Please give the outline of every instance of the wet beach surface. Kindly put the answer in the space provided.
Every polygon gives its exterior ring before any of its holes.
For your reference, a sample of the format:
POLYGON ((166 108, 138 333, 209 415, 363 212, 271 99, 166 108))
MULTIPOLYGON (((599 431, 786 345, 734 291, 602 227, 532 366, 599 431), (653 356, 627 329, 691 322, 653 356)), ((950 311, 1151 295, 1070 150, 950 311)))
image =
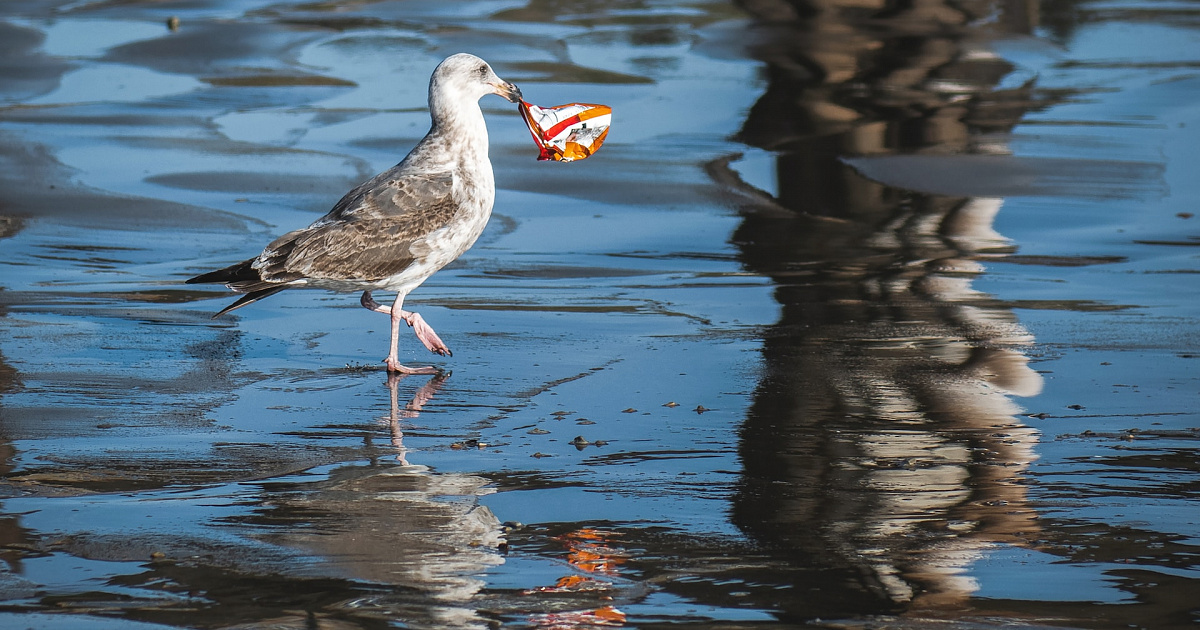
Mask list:
POLYGON ((959 627, 1192 628, 1200 619, 1200 264, 1200 9, 1188 2, 785 2, 268 2, 15 1, 0 6, 0 628, 232 628, 959 627), (613 105, 615 124, 601 153, 579 164, 541 163, 514 106, 485 97, 498 190, 495 214, 479 244, 408 298, 455 352, 443 359, 402 337, 401 361, 443 367, 442 376, 386 376, 387 319, 359 307, 357 296, 294 290, 214 320, 232 294, 182 280, 253 255, 273 237, 318 218, 351 186, 398 161, 427 129, 426 83, 438 60, 460 50, 481 55, 539 106, 579 101, 613 105))

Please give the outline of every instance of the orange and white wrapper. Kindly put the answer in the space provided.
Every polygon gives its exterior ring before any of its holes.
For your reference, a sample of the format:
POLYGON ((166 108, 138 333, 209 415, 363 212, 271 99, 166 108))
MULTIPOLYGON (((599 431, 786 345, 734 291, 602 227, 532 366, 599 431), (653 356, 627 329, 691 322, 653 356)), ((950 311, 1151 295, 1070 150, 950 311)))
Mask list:
POLYGON ((611 123, 611 107, 605 105, 577 103, 548 108, 542 108, 522 100, 519 104, 519 109, 540 151, 539 160, 551 160, 567 162, 587 158, 600 148, 606 137, 611 123))

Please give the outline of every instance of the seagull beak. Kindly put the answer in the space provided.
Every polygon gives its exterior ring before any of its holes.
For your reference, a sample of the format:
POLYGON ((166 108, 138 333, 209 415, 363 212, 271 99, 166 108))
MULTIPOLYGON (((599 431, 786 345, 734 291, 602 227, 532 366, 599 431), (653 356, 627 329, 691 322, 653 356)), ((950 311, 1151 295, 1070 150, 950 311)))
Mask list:
POLYGON ((514 84, 506 82, 490 84, 495 88, 494 93, 505 98, 512 103, 519 103, 522 99, 522 94, 520 89, 514 84))

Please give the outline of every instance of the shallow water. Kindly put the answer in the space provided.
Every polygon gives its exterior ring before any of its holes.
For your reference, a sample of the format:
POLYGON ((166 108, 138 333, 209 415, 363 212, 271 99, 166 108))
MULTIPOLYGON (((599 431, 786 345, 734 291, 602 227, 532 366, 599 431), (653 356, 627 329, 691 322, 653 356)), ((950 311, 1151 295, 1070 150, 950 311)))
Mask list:
POLYGON ((0 9, 0 570, 0 626, 41 628, 720 627, 1192 627, 1200 620, 1200 561, 1197 244, 1200 14, 1191 2, 926 2, 895 10, 870 2, 630 2, 85 2, 6 2, 0 9), (443 376, 387 378, 376 361, 386 353, 387 319, 360 309, 354 296, 293 291, 213 321, 230 294, 182 280, 255 254, 271 237, 314 220, 353 184, 396 162, 426 130, 425 84, 438 59, 462 49, 482 55, 538 105, 594 101, 614 106, 615 125, 602 152, 581 164, 541 164, 516 111, 501 99, 484 98, 499 189, 494 217, 480 244, 409 297, 456 353, 443 360, 402 338, 401 360, 445 368, 443 376))

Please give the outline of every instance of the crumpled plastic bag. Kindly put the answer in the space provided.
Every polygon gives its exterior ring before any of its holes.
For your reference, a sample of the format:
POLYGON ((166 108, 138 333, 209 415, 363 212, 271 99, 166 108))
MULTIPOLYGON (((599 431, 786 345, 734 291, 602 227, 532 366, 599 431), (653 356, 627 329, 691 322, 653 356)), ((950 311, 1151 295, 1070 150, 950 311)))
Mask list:
POLYGON ((542 108, 521 100, 518 107, 540 151, 539 160, 551 160, 567 162, 587 158, 600 148, 606 137, 611 123, 611 107, 597 104, 573 103, 556 107, 542 108))

